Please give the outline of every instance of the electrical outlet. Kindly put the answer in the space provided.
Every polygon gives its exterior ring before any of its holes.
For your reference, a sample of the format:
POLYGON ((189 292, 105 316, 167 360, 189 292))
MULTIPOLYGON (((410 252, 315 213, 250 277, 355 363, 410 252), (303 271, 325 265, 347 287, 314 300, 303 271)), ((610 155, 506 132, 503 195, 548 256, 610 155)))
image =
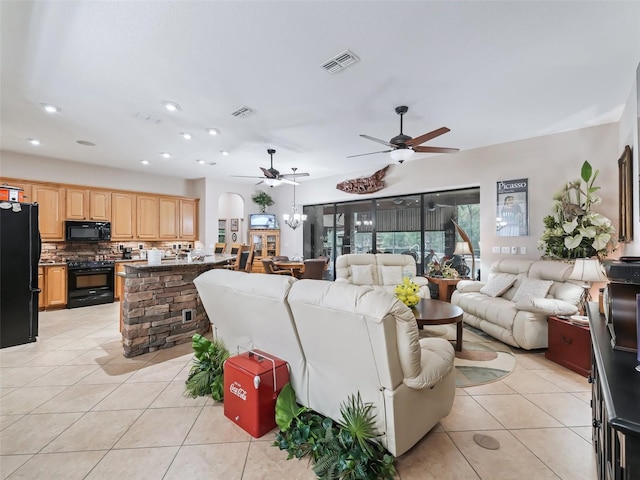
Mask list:
POLYGON ((523 246, 524 247, 520 247, 520 254, 525 255, 526 255, 527 251, 527 248, 523 246))
POLYGON ((139 244, 138 246, 139 250, 143 250, 144 248, 144 244, 139 244))
POLYGON ((493 246, 492 249, 492 253, 497 254, 501 253, 500 252, 500 246, 493 246))
POLYGON ((501 247, 501 253, 504 254, 509 254, 510 252, 510 247, 506 246, 502 246, 504 247, 501 247))
POLYGON ((119 244, 119 251, 120 251, 122 252, 124 247, 123 244, 119 244))
POLYGON ((516 246, 512 246, 511 249, 511 254, 517 254, 518 252, 518 247, 516 246))
POLYGON ((173 244, 172 247, 173 250, 176 250, 177 249, 177 245, 175 244, 173 244))
POLYGON ((182 312, 182 322, 183 324, 194 320, 194 310, 192 309, 183 309, 182 312))

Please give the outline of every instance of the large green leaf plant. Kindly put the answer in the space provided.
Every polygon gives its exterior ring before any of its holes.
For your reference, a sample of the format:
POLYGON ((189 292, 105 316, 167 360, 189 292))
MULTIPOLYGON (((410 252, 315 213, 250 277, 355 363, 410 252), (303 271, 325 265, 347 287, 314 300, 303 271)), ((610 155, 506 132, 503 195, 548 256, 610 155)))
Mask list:
POLYGON ((375 418, 372 404, 363 402, 359 393, 351 396, 341 406, 341 422, 336 422, 297 404, 294 389, 287 383, 279 395, 276 404, 276 422, 280 430, 276 437, 275 446, 288 451, 288 459, 308 457, 318 478, 322 480, 382 480, 393 479, 395 474, 394 459, 377 440, 378 436, 375 427, 375 418))
POLYGON ((195 333, 192 338, 192 346, 194 350, 194 360, 187 380, 185 384, 185 391, 184 395, 193 398, 200 396, 210 396, 217 401, 222 401, 224 393, 223 367, 225 360, 230 356, 222 341, 216 339, 210 341, 202 335, 195 333))

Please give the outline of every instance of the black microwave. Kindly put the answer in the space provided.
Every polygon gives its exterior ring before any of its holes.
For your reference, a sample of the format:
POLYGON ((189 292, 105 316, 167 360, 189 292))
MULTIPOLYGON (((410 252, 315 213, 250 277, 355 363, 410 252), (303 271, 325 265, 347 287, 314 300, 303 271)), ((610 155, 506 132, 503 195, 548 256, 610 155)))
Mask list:
POLYGON ((90 242, 111 241, 111 226, 110 222, 75 221, 65 221, 65 238, 67 241, 86 242, 90 242))

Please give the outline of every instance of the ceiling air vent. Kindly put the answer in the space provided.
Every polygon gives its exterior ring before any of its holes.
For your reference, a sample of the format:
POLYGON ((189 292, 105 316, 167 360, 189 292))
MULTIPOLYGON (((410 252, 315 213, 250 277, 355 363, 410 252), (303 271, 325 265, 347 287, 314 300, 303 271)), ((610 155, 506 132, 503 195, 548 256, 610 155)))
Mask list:
POLYGON ((232 116, 239 118, 245 118, 250 116, 256 113, 256 111, 248 107, 244 106, 231 113, 232 116))
POLYGON ((360 60, 352 51, 346 50, 322 64, 321 67, 330 73, 336 73, 343 70, 347 67, 358 62, 360 60))
POLYGON ((161 122, 161 119, 152 116, 152 115, 144 113, 139 112, 134 115, 135 119, 136 118, 153 123, 158 124, 161 122))

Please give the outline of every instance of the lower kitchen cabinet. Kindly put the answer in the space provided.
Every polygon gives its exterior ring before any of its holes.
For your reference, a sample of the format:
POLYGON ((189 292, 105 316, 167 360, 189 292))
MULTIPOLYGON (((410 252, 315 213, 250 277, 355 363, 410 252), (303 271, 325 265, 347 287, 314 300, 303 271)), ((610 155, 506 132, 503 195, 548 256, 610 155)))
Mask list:
MULTIPOLYGON (((44 308, 57 308, 66 307, 67 303, 67 265, 53 265, 43 267, 44 272, 42 282, 43 283, 41 297, 44 308)), ((39 277, 39 285, 40 283, 40 275, 39 277)))

